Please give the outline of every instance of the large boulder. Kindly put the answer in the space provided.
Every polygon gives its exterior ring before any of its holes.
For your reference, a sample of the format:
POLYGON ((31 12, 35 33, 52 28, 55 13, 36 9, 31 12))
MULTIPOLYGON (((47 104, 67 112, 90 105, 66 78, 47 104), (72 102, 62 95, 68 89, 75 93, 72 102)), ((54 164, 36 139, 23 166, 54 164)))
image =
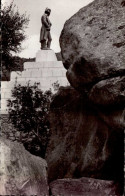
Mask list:
POLYGON ((123 180, 124 140, 123 139, 124 134, 123 133, 124 125, 122 122, 119 126, 119 122, 121 119, 121 114, 119 110, 113 113, 96 108, 94 104, 90 103, 86 97, 81 96, 81 94, 71 87, 62 87, 55 96, 53 101, 51 105, 50 120, 51 131, 51 135, 49 143, 47 150, 46 158, 48 165, 48 175, 49 181, 64 178, 79 178, 84 176, 89 177, 107 180, 113 180, 122 184, 123 180))
POLYGON ((116 184, 112 181, 107 181, 82 177, 84 178, 76 179, 60 179, 55 181, 51 183, 50 184, 50 189, 51 195, 56 195, 62 196, 60 195, 69 196, 105 196, 120 196, 118 192, 118 185, 116 184))
POLYGON ((22 144, 20 144, 16 142, 11 142, 11 141, 0 138, 0 158, 1 162, 0 167, 0 195, 23 195, 27 196, 32 195, 39 195, 43 196, 44 195, 48 195, 47 172, 46 171, 47 165, 46 161, 43 159, 32 155, 27 151, 25 149, 22 144))
MULTIPOLYGON (((79 10, 76 14, 66 21, 60 37, 60 43, 63 62, 64 65, 67 70, 67 77, 72 86, 80 91, 80 92, 88 94, 92 87, 91 97, 97 93, 97 89, 101 90, 100 89, 103 84, 102 90, 99 92, 106 91, 105 86, 112 79, 117 80, 116 86, 111 90, 112 86, 108 85, 108 92, 107 94, 104 92, 105 100, 103 100, 100 98, 96 101, 100 104, 108 105, 114 103, 114 99, 116 100, 119 92, 119 88, 121 84, 121 79, 118 80, 118 76, 123 76, 125 73, 125 13, 124 0, 117 0, 113 1, 109 0, 96 0, 87 6, 79 10), (101 84, 97 83, 103 80, 106 80, 101 84), (109 96, 110 93, 114 95, 109 96), (94 85, 97 85, 94 89, 94 85)), ((123 96, 125 104, 125 94, 122 89, 122 96, 120 91, 118 103, 121 101, 123 102, 123 96)))

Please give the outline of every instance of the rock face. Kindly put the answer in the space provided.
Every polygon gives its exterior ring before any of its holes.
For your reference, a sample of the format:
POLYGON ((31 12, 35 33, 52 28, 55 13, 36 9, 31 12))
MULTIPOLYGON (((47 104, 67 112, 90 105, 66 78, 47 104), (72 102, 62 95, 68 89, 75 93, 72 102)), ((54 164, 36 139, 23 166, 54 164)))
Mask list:
POLYGON ((66 21, 60 37, 60 43, 63 62, 64 66, 67 70, 67 77, 70 83, 73 88, 62 88, 55 96, 51 106, 50 118, 51 130, 52 132, 48 147, 47 156, 49 181, 61 178, 77 178, 84 177, 95 178, 119 182, 121 186, 121 190, 120 194, 122 194, 123 184, 123 171, 124 149, 124 136, 123 131, 125 127, 125 123, 124 116, 125 112, 124 108, 125 102, 125 76, 124 78, 125 70, 125 15, 124 0, 96 0, 87 6, 79 10, 76 14, 66 21))
MULTIPOLYGON (((77 89, 81 92, 85 92, 85 88, 88 94, 90 90, 96 83, 96 87, 92 90, 94 95, 94 89, 96 92, 98 88, 101 94, 106 84, 106 89, 109 82, 108 88, 113 88, 109 85, 116 77, 118 90, 113 87, 114 92, 108 89, 108 93, 109 92, 113 93, 112 99, 104 92, 106 97, 105 100, 97 99, 97 101, 106 105, 110 104, 113 99, 114 103, 114 95, 116 92, 116 99, 117 99, 119 88, 121 84, 121 80, 118 76, 123 76, 125 73, 125 13, 125 9, 122 0, 112 0, 114 1, 106 0, 96 0, 80 10, 66 22, 62 31, 60 39, 60 43, 63 61, 64 66, 67 70, 67 77, 72 86, 77 89), (104 80, 104 83, 97 83, 104 80), (102 91, 100 89, 103 84, 102 91)), ((123 103, 123 96, 125 97, 125 93, 123 94, 123 88, 122 91, 122 95, 119 95, 119 102, 122 101, 123 103)))
POLYGON ((90 90, 89 97, 94 103, 98 105, 108 106, 115 105, 113 106, 120 105, 118 106, 122 105, 122 107, 125 103, 125 76, 121 76, 123 77, 118 77, 110 79, 104 80, 103 80, 99 82, 90 90))
POLYGON ((41 158, 32 155, 27 151, 24 149, 23 145, 20 144, 16 142, 12 142, 1 138, 0 141, 0 158, 1 162, 0 167, 0 176, 1 174, 0 183, 0 195, 27 195, 25 196, 34 195, 48 195, 47 175, 46 170, 47 165, 45 160, 41 158))
POLYGON ((117 185, 113 183, 115 182, 110 181, 106 181, 89 178, 82 178, 78 179, 60 179, 55 181, 50 184, 50 187, 51 195, 57 195, 62 196, 60 195, 69 196, 101 196, 116 196, 117 195, 121 196, 118 194, 117 185))
POLYGON ((119 121, 122 121, 121 116, 118 111, 113 115, 107 111, 102 110, 102 111, 95 107, 95 105, 89 102, 87 98, 84 97, 79 93, 71 87, 65 88, 60 88, 59 92, 56 94, 51 106, 50 120, 51 128, 52 132, 47 151, 46 159, 48 164, 48 173, 49 181, 52 181, 56 179, 67 178, 79 178, 84 176, 89 177, 108 180, 113 180, 121 183, 123 179, 123 162, 124 158, 123 156, 124 152, 123 129, 123 122, 119 127, 119 121))

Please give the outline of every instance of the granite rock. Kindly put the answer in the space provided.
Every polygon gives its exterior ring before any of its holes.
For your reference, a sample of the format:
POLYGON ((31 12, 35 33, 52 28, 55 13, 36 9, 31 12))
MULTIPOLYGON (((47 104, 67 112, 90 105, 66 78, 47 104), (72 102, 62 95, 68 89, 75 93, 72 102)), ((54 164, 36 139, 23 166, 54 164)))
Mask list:
POLYGON ((50 190, 52 195, 56 195, 61 196, 61 195, 68 196, 88 196, 120 196, 118 192, 118 185, 116 184, 112 181, 107 181, 82 177, 84 178, 76 179, 60 179, 55 181, 51 183, 50 184, 50 190))
POLYGON ((113 112, 109 111, 105 111, 98 108, 88 100, 88 98, 83 96, 77 91, 71 87, 61 87, 58 92, 55 96, 51 105, 51 110, 49 116, 50 120, 51 134, 47 150, 46 157, 47 162, 48 166, 48 176, 49 182, 57 179, 68 178, 78 178, 83 177, 96 178, 106 180, 112 180, 116 182, 123 183, 124 141, 124 135, 123 131, 124 129, 122 121, 120 125, 119 121, 121 114, 121 110, 113 112))
POLYGON ((22 144, 1 138, 0 139, 0 158, 1 162, 0 167, 0 176, 1 174, 0 183, 0 195, 23 195, 27 196, 32 195, 48 195, 48 194, 47 171, 46 173, 47 164, 45 160, 36 156, 32 155, 27 151, 25 149, 22 144))
POLYGON ((119 106, 117 105, 124 107, 125 105, 125 76, 121 76, 123 77, 118 77, 110 79, 103 80, 99 82, 90 90, 89 95, 90 100, 93 100, 91 101, 99 106, 101 105, 105 107, 106 106, 112 106, 116 107, 116 105, 119 106))
MULTIPOLYGON (((74 15, 70 19, 66 21, 60 37, 60 43, 63 62, 64 65, 67 70, 67 77, 71 85, 82 93, 86 92, 88 96, 90 91, 95 85, 96 85, 103 80, 111 79, 115 80, 115 78, 125 75, 125 31, 125 16, 124 1, 120 0, 111 1, 109 0, 95 0, 87 6, 81 9, 74 15)), ((125 95, 119 96, 119 101, 125 99, 125 95)), ((109 104, 111 101, 111 97, 105 104, 109 104)), ((100 100, 100 105, 105 103, 101 100, 100 100)), ((119 85, 117 85, 116 88, 118 87, 119 92, 119 85)), ((116 90, 116 94, 118 89, 113 88, 116 90)), ((104 84, 103 90, 105 86, 105 81, 104 84)), ((109 88, 108 91, 112 91, 109 88)), ((110 86, 107 87, 110 88, 110 86)), ((114 96, 113 99, 114 102, 114 96)))

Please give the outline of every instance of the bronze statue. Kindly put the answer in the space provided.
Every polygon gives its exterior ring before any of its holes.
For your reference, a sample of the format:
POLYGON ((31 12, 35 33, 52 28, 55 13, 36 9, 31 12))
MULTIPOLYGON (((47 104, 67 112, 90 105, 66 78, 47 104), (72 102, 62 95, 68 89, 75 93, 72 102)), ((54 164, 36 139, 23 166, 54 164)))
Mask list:
POLYGON ((47 8, 46 8, 44 13, 41 18, 42 25, 40 33, 40 37, 41 49, 50 49, 51 42, 52 40, 51 36, 50 31, 52 25, 49 19, 49 16, 51 12, 51 9, 47 8))

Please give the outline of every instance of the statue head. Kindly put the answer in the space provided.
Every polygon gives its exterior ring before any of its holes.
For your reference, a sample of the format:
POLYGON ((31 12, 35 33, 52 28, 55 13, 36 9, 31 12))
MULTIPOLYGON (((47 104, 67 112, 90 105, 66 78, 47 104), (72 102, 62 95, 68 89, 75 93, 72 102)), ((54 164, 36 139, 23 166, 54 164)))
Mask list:
POLYGON ((48 15, 50 15, 51 11, 52 10, 47 7, 45 10, 45 13, 48 15))

